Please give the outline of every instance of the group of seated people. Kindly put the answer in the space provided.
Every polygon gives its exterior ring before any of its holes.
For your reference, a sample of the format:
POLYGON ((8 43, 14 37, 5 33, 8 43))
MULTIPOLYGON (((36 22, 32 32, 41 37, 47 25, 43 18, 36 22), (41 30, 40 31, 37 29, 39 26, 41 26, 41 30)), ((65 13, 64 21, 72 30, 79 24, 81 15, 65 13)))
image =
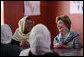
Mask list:
MULTIPOLYGON (((31 17, 25 16, 27 17, 23 17, 22 20, 21 18, 18 24, 19 26, 19 28, 17 28, 13 36, 12 35, 12 28, 7 24, 1 25, 1 56, 59 56, 59 54, 55 53, 53 53, 50 46, 51 46, 51 35, 49 30, 46 26, 42 24, 38 24, 34 26, 33 27, 34 22, 31 17)), ((66 15, 64 15, 56 17, 56 19, 57 27, 60 33, 54 38, 54 40, 53 44, 54 44, 53 48, 81 48, 80 35, 78 33, 71 30, 71 22, 70 18, 66 15)))

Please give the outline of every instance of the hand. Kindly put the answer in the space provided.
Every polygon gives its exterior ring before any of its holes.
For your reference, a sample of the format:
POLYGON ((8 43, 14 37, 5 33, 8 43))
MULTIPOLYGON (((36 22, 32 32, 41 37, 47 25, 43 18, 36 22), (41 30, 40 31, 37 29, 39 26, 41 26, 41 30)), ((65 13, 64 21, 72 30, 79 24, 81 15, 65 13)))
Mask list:
POLYGON ((57 43, 55 47, 53 48, 70 48, 68 46, 64 45, 61 43, 57 43))
POLYGON ((28 41, 26 40, 22 40, 20 44, 20 46, 24 48, 25 47, 29 47, 30 45, 28 41))
POLYGON ((55 47, 56 48, 62 48, 63 43, 62 45, 62 43, 57 43, 55 47))
POLYGON ((62 48, 70 48, 68 46, 64 45, 63 44, 62 48))

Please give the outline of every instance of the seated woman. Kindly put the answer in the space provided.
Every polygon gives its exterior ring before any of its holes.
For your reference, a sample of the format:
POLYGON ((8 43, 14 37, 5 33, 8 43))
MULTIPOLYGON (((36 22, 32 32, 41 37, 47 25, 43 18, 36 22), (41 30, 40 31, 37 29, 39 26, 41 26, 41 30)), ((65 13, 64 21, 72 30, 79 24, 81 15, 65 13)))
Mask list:
POLYGON ((20 54, 20 56, 58 56, 58 54, 52 52, 50 47, 51 41, 51 36, 49 31, 46 26, 42 25, 43 24, 39 24, 35 26, 34 26, 32 30, 31 29, 31 33, 29 37, 30 48, 28 49, 23 50, 20 54))
POLYGON ((10 43, 12 38, 12 31, 9 25, 7 24, 3 24, 5 25, 1 25, 1 56, 19 56, 20 52, 21 51, 19 47, 15 45, 11 45, 10 43))
POLYGON ((13 36, 13 38, 11 44, 14 44, 19 46, 23 48, 28 48, 30 46, 29 43, 29 38, 30 32, 33 26, 33 20, 29 17, 25 16, 27 17, 22 17, 24 18, 20 19, 19 24, 19 28, 17 28, 13 36))
POLYGON ((59 36, 58 34, 54 39, 54 48, 81 48, 80 35, 76 32, 75 32, 70 29, 71 27, 71 22, 70 18, 66 15, 61 15, 63 16, 60 16, 56 18, 57 28, 58 28, 60 33, 59 32, 59 36))
POLYGON ((3 24, 5 25, 1 25, 1 43, 5 44, 9 44, 11 42, 12 36, 12 32, 11 27, 7 24, 3 24))

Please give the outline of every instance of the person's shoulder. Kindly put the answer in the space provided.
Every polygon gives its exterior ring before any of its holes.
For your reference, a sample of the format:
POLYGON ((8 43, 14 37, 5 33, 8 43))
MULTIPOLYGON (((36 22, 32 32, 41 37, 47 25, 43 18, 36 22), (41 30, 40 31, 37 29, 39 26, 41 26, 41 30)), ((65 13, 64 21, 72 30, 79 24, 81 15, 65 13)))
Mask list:
POLYGON ((3 44, 3 46, 1 48, 2 56, 19 56, 19 54, 21 51, 19 47, 15 45, 7 44, 3 44))
POLYGON ((59 54, 55 53, 47 53, 43 56, 59 56, 59 54))
POLYGON ((59 33, 54 39, 58 40, 59 39, 62 37, 61 33, 59 33))
POLYGON ((60 33, 56 35, 55 38, 57 38, 62 34, 60 33))
POLYGON ((30 51, 30 47, 29 49, 25 49, 21 51, 19 56, 28 56, 30 51))
POLYGON ((75 36, 79 36, 80 34, 75 31, 71 30, 70 30, 75 36))
POLYGON ((19 33, 19 28, 17 28, 14 33, 13 36, 14 39, 19 33))
POLYGON ((15 32, 19 31, 19 29, 18 27, 15 31, 15 32))
POLYGON ((16 45, 9 44, 5 44, 6 47, 8 47, 8 49, 11 49, 15 51, 17 50, 21 51, 21 49, 16 45))

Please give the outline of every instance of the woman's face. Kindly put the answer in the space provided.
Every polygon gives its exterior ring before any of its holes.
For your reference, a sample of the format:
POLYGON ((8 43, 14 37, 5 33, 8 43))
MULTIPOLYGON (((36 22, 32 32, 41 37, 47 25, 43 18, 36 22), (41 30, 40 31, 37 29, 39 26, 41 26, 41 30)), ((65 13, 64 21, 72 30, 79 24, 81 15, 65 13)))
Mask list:
POLYGON ((30 32, 33 26, 33 20, 26 20, 25 25, 25 31, 26 33, 30 32))
POLYGON ((65 32, 67 28, 67 27, 62 20, 59 20, 57 23, 57 27, 60 33, 61 32, 65 32))

